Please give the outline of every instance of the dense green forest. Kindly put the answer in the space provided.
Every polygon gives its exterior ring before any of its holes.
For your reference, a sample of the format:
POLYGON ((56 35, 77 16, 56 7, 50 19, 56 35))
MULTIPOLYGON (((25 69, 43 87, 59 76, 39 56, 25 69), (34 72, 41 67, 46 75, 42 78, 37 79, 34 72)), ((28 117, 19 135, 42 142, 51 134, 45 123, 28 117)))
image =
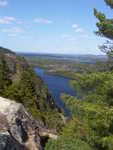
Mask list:
POLYGON ((54 131, 59 131, 62 125, 63 125, 62 120, 60 115, 60 111, 57 105, 55 104, 51 94, 49 92, 45 84, 44 83, 35 73, 29 66, 25 60, 21 57, 17 55, 8 49, 0 48, 0 96, 11 99, 23 104, 28 110, 31 114, 32 116, 39 120, 43 123, 45 127, 52 129, 56 130, 54 131))
POLYGON ((83 94, 81 99, 67 95, 61 95, 64 100, 67 106, 70 110, 72 115, 72 119, 69 120, 65 126, 62 131, 62 133, 58 140, 59 141, 54 141, 50 140, 48 143, 46 148, 47 150, 51 149, 61 150, 59 149, 64 149, 68 150, 69 149, 74 150, 78 149, 82 150, 86 150, 90 149, 91 150, 95 149, 100 150, 112 150, 113 148, 113 72, 111 71, 112 72, 102 73, 93 73, 89 75, 84 75, 79 74, 75 75, 77 80, 71 82, 72 85, 79 95, 83 94))
MULTIPOLYGON (((107 70, 101 72, 97 70, 96 72, 92 71, 91 73, 85 72, 81 74, 79 72, 74 74, 75 79, 71 81, 71 84, 73 88, 77 93, 77 97, 73 97, 68 95, 62 95, 62 98, 71 112, 72 116, 67 122, 67 124, 63 127, 62 132, 60 136, 57 140, 58 141, 49 140, 46 146, 46 150, 81 150, 113 150, 113 71, 112 67, 113 61, 112 62, 113 56, 113 45, 111 44, 113 39, 113 20, 111 19, 106 18, 105 14, 98 12, 95 8, 94 10, 94 14, 98 20, 97 25, 98 29, 99 30, 95 33, 100 36, 107 37, 108 41, 100 47, 101 50, 106 53, 109 58, 109 62, 106 64, 109 69, 107 70), (109 68, 109 64, 111 67, 109 68)), ((112 8, 113 8, 113 0, 105 0, 106 4, 112 8)))
MULTIPOLYGON (((100 48, 109 58, 108 62, 101 62, 94 64, 81 64, 69 63, 67 68, 71 68, 71 70, 61 72, 58 70, 54 73, 57 73, 73 78, 70 84, 77 94, 76 98, 69 95, 62 94, 62 98, 70 112, 70 118, 67 119, 65 124, 63 124, 61 113, 59 109, 54 102, 52 97, 44 83, 35 73, 31 67, 30 68, 25 59, 8 50, 1 47, 0 50, 0 96, 6 97, 16 101, 22 103, 35 118, 42 121, 44 125, 48 128, 53 129, 57 132, 59 136, 56 140, 49 139, 46 145, 45 149, 48 150, 113 150, 113 42, 113 19, 108 19, 105 14, 102 13, 95 9, 94 10, 94 14, 98 21, 97 23, 98 31, 95 33, 100 36, 105 37, 109 40, 100 47, 100 48), (74 68, 76 69, 71 72, 74 68)), ((113 9, 113 0, 105 0, 106 5, 113 9)), ((41 66, 45 66, 41 60, 36 60, 35 65, 37 62, 41 66)), ((65 62, 57 62, 57 68, 59 68, 58 64, 63 66, 65 62)), ((45 61, 49 64, 52 62, 45 61)))

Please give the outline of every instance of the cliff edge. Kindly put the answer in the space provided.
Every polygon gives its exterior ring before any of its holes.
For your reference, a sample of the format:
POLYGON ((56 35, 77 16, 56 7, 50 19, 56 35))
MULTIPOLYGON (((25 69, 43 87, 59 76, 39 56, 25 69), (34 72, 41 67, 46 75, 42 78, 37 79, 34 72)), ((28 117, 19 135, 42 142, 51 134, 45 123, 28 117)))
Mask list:
POLYGON ((39 129, 36 122, 33 119, 27 112, 23 105, 7 99, 0 97, 0 150, 42 150, 41 143, 40 145, 41 140, 39 134, 39 129))

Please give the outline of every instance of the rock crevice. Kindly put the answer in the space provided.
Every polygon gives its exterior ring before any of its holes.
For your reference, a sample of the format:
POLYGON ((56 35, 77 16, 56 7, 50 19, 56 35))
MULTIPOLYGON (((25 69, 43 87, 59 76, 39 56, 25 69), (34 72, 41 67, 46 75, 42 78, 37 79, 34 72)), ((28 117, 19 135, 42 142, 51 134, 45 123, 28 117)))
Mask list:
POLYGON ((35 121, 27 112, 23 105, 7 99, 0 97, 0 150, 42 150, 41 143, 40 145, 41 140, 39 134, 39 127, 38 127, 36 122, 35 121))

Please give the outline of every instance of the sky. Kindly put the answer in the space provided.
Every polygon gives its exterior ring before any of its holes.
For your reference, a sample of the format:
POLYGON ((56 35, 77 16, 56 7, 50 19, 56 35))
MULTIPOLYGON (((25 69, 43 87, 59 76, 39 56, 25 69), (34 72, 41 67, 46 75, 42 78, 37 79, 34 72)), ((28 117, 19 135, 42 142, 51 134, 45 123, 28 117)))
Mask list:
POLYGON ((112 11, 105 5, 104 0, 78 0, 80 1, 74 0, 0 0, 0 46, 5 47, 17 52, 42 53, 48 53, 71 54, 97 54, 95 55, 104 54, 99 50, 98 46, 105 42, 104 38, 96 36, 94 32, 97 30, 96 23, 97 21, 93 14, 93 9, 96 8, 100 11, 106 13, 107 17, 111 17, 112 11))

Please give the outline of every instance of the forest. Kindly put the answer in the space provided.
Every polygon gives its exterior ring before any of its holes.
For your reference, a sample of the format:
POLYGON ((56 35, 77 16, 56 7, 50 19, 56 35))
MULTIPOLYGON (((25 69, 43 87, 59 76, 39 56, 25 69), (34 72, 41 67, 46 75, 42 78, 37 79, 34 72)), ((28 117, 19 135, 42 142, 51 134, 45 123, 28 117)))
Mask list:
MULTIPOLYGON (((77 91, 77 97, 73 97, 65 94, 62 95, 62 98, 71 112, 72 116, 72 118, 68 120, 67 124, 63 127, 62 132, 60 136, 57 141, 49 140, 46 146, 46 150, 54 150, 52 149, 59 150, 109 150, 113 150, 113 70, 112 66, 113 60, 113 21, 112 19, 108 19, 105 14, 102 13, 95 9, 94 10, 94 14, 98 21, 97 23, 98 31, 95 32, 99 36, 106 37, 107 41, 107 42, 103 44, 100 48, 108 57, 109 59, 107 65, 109 69, 108 70, 99 72, 98 70, 90 73, 86 72, 82 73, 75 73, 74 78, 76 79, 71 81, 71 84, 74 90, 77 91), (109 67, 110 64, 110 69, 109 67)), ((111 0, 105 0, 106 5, 108 5, 112 10, 113 8, 113 1, 111 0)))
MULTIPOLYGON (((56 140, 48 138, 45 146, 45 150, 113 150, 113 19, 107 18, 105 14, 102 13, 95 8, 94 11, 94 15, 97 19, 97 25, 98 30, 94 33, 98 36, 107 38, 105 43, 99 47, 102 52, 105 53, 108 59, 107 61, 94 63, 92 64, 88 63, 84 63, 66 62, 62 62, 46 60, 45 62, 39 59, 34 60, 28 58, 25 59, 7 49, 0 47, 0 96, 11 99, 23 104, 28 111, 36 120, 40 120, 41 124, 45 127, 55 132, 59 136, 56 140), (76 97, 69 95, 63 93, 61 96, 66 105, 70 112, 70 116, 66 117, 63 111, 55 104, 54 99, 48 89, 43 80, 34 72, 33 67, 38 64, 40 67, 44 67, 48 70, 48 66, 52 63, 52 65, 49 72, 62 75, 71 78, 70 84, 77 95, 76 97), (62 116, 66 119, 63 122, 62 116), (61 70, 58 69, 61 68, 61 70)), ((105 4, 111 9, 113 9, 113 0, 105 0, 105 4)))
POLYGON ((19 103, 22 103, 29 112, 33 117, 41 122, 42 126, 44 126, 49 129, 53 129, 55 133, 56 132, 59 131, 61 127, 63 124, 60 114, 61 111, 56 104, 55 104, 52 96, 48 90, 47 86, 46 86, 41 78, 35 74, 34 70, 28 65, 25 59, 17 55, 11 51, 7 49, 7 52, 5 48, 0 48, 0 96, 14 100, 19 103))

